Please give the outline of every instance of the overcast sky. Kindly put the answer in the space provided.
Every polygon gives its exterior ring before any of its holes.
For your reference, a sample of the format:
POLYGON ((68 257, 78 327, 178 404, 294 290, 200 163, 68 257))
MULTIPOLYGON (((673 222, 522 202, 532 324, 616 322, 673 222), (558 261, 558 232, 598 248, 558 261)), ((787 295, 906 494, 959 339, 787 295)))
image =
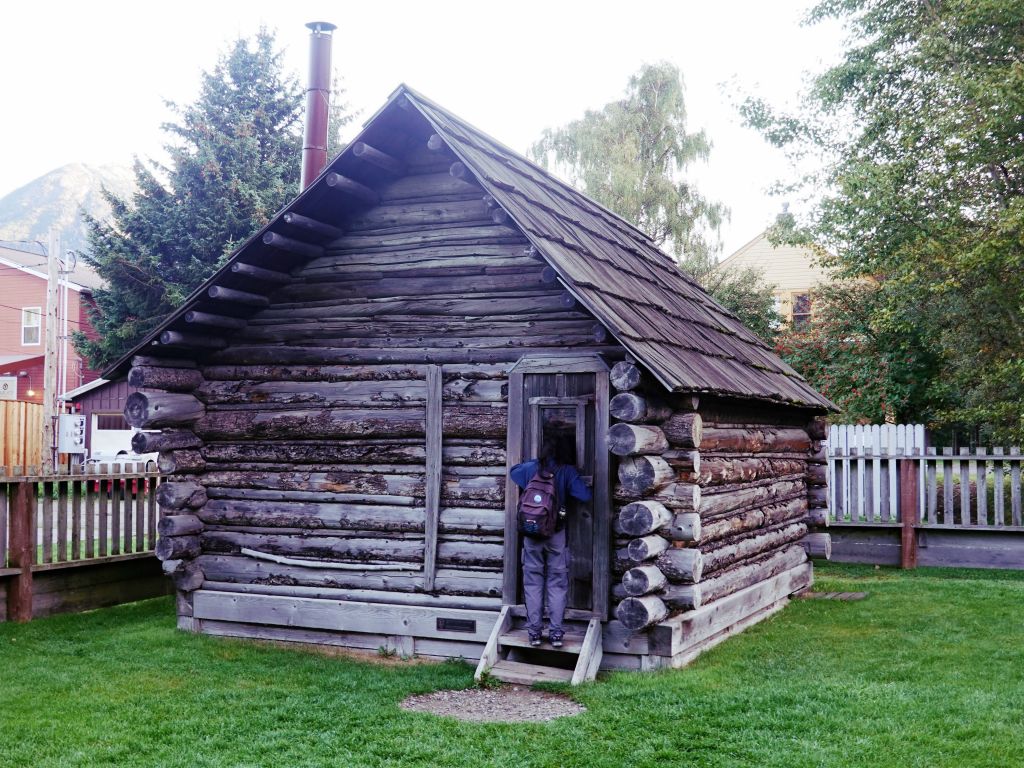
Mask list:
POLYGON ((0 94, 4 115, 0 125, 0 196, 65 163, 129 163, 133 155, 158 158, 164 138, 158 126, 170 118, 164 99, 187 103, 196 97, 200 72, 211 67, 233 38, 252 35, 262 23, 277 31, 289 67, 305 76, 308 20, 335 22, 334 64, 344 78, 350 104, 368 118, 402 81, 521 152, 547 127, 560 125, 621 96, 629 76, 645 62, 672 61, 684 72, 691 129, 705 128, 714 144, 710 162, 692 175, 705 195, 725 202, 733 216, 722 232, 725 256, 759 233, 779 211, 782 201, 765 194, 769 185, 791 174, 780 154, 741 124, 734 105, 746 94, 760 95, 779 105, 793 100, 810 73, 818 72, 837 58, 842 38, 837 26, 800 26, 810 0, 743 0, 582 2, 521 0, 515 3, 423 1, 367 4, 294 0, 290 2, 183 0, 172 2, 5 2, 0 13, 0 94))

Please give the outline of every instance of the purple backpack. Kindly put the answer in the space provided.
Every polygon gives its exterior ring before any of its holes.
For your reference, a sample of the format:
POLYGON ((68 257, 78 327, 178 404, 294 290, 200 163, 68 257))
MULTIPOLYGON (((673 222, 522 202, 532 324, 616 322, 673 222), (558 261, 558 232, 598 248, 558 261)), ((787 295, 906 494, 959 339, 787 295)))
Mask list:
POLYGON ((519 530, 525 536, 532 538, 547 538, 555 532, 558 514, 555 487, 555 474, 541 468, 529 482, 521 494, 518 512, 519 530))

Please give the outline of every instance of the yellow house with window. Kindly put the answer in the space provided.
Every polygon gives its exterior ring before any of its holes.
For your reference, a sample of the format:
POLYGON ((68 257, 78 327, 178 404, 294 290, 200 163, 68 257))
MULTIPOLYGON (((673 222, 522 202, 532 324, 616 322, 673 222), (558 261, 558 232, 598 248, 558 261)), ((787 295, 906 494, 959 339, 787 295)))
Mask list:
POLYGON ((775 286, 774 292, 777 311, 787 322, 798 328, 806 324, 811 317, 813 291, 816 286, 829 280, 829 274, 817 263, 818 255, 811 247, 784 245, 776 246, 769 242, 767 229, 720 262, 719 269, 737 269, 754 268, 763 272, 766 282, 775 286))

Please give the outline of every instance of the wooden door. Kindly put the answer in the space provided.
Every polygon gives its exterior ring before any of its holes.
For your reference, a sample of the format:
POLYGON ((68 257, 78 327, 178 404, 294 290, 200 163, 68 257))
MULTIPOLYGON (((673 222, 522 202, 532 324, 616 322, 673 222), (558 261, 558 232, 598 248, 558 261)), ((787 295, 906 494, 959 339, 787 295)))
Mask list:
MULTIPOLYGON (((568 608, 571 616, 607 618, 610 583, 610 517, 607 444, 608 369, 600 358, 589 356, 578 358, 523 358, 510 375, 508 467, 537 456, 544 436, 557 434, 569 437, 575 442, 576 466, 591 485, 593 499, 585 503, 568 500, 567 539, 571 554, 568 608)), ((516 510, 519 490, 511 481, 507 486, 506 516, 505 603, 521 603, 521 581, 516 510)))

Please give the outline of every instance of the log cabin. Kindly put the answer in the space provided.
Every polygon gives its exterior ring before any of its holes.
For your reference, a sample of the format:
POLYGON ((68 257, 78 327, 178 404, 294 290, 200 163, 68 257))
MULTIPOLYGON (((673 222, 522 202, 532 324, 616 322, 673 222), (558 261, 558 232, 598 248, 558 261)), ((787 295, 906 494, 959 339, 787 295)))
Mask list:
POLYGON ((833 407, 635 227, 420 94, 402 85, 367 123, 358 138, 143 342, 106 372, 140 388, 125 406, 129 423, 151 431, 137 434, 137 453, 159 451, 161 516, 157 552, 177 588, 178 627, 195 632, 479 660, 477 674, 515 682, 591 680, 599 669, 650 669, 683 665, 712 645, 779 610, 813 579, 808 556, 828 556, 824 503, 823 416, 833 407), (509 467, 534 455, 544 435, 570 434, 594 499, 570 510, 570 632, 562 650, 527 648, 516 521, 518 489, 508 478, 509 467))

